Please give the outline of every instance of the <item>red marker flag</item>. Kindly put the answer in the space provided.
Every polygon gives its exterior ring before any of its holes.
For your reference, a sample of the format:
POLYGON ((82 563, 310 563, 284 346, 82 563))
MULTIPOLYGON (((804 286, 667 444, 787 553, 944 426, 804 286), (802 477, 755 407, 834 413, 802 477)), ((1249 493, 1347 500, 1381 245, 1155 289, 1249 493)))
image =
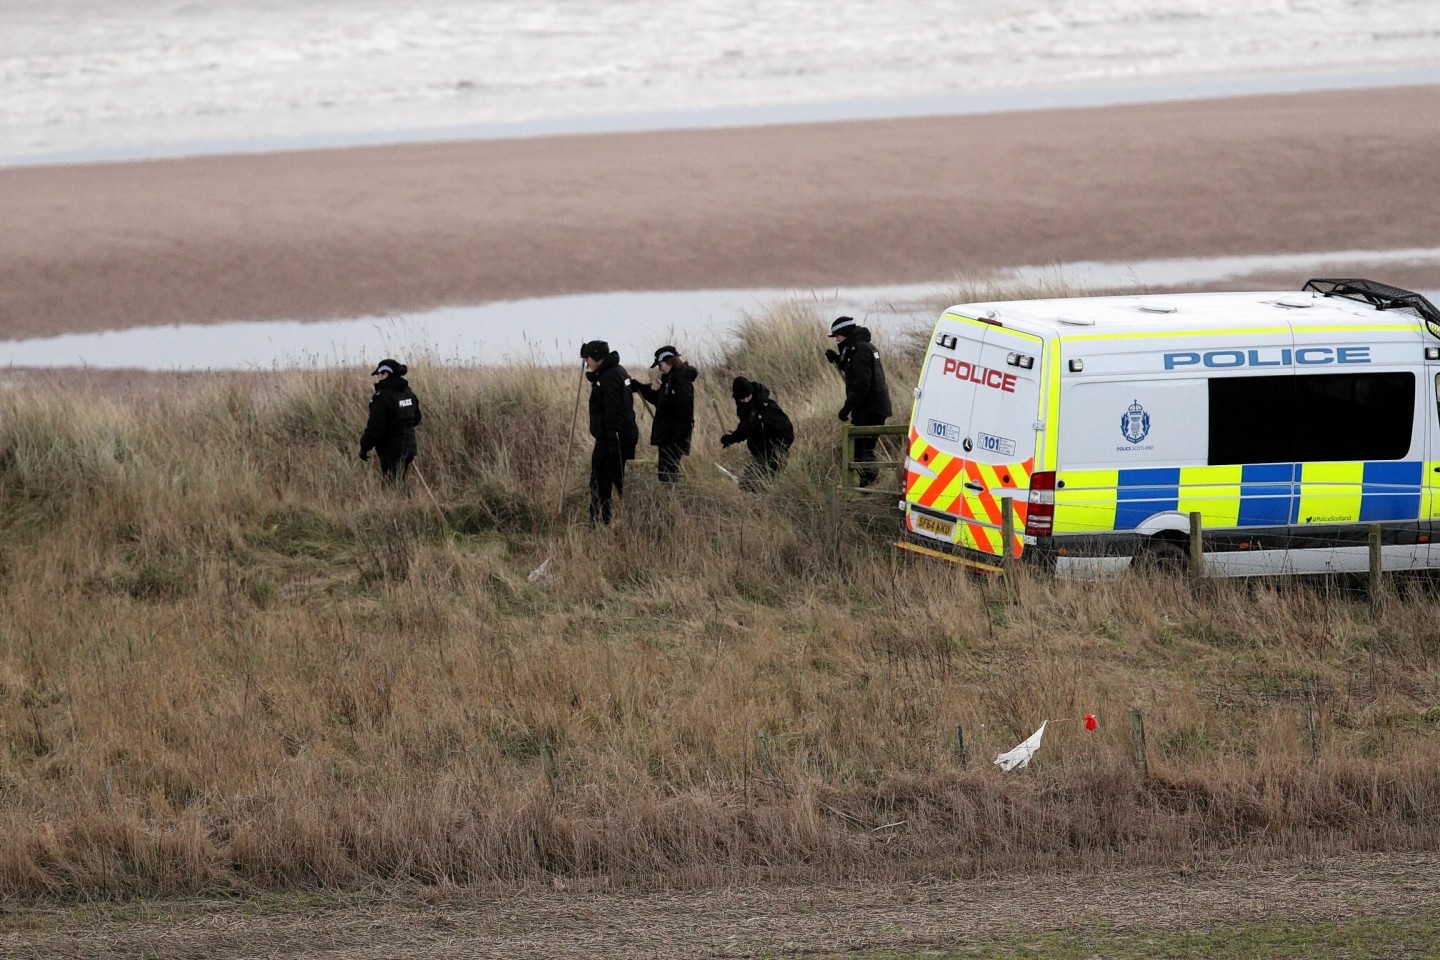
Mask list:
POLYGON ((1098 723, 1093 714, 1087 714, 1083 716, 1086 731, 1093 731, 1097 729, 1098 723))

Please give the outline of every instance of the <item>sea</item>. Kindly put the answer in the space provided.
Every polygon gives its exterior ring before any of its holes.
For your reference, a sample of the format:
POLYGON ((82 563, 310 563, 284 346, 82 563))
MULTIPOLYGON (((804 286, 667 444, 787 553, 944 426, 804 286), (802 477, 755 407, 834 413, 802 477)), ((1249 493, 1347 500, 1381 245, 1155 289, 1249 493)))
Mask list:
POLYGON ((1411 82, 1440 76, 1440 4, 1432 0, 456 0, 0 0, 0 156, 6 163, 309 145, 646 127, 1006 109, 1084 102, 1411 82))
MULTIPOLYGON (((0 167, 404 142, 988 112, 1310 90, 1440 83, 1440 3, 1429 0, 608 0, 0 0, 0 167)), ((263 347, 239 360, 228 348, 166 354, 165 365, 178 369, 330 363, 378 349, 373 339, 342 348, 317 325, 305 326, 314 333, 283 355, 263 347)), ((504 341, 493 323, 445 316, 351 319, 394 336, 419 336, 441 319, 484 332, 456 350, 548 357, 534 342, 504 341)), ((0 342, 0 364, 104 364, 116 344, 48 337, 46 341, 0 342)), ((775 291, 729 291, 726 302, 747 304, 716 317, 709 291, 693 298, 709 315, 667 314, 682 331, 731 322, 775 291)), ((854 294, 868 303, 928 302, 925 291, 870 289, 854 294)), ((781 291, 779 295, 809 297, 846 308, 844 291, 781 291)), ((644 314, 643 302, 609 293, 617 318, 644 314)), ((1103 266, 1103 270, 1145 271, 1144 264, 1103 266)), ((546 301, 530 301, 523 308, 545 311, 546 301)))

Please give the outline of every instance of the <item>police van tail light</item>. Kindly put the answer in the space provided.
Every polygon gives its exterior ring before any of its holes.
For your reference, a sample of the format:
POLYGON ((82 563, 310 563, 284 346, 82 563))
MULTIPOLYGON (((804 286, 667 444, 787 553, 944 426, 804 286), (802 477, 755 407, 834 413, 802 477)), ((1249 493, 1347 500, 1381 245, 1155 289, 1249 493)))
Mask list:
POLYGON ((1027 536, 1048 536, 1052 534, 1054 517, 1056 476, 1054 472, 1037 472, 1031 476, 1025 530, 1027 536))

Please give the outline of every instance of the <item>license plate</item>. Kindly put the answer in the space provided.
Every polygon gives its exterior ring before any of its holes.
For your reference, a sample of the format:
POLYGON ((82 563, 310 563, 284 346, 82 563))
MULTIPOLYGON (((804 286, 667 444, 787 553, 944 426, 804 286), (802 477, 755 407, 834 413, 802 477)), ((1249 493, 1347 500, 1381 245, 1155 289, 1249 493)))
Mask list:
POLYGON ((924 514, 913 514, 916 531, 932 537, 948 541, 952 541, 956 524, 954 520, 937 518, 924 514))

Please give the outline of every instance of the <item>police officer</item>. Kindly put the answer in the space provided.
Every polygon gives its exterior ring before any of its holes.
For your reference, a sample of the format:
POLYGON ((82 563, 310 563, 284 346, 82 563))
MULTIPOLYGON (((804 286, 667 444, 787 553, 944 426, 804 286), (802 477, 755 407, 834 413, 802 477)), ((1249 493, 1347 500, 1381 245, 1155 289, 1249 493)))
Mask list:
MULTIPOLYGON (((839 350, 826 349, 826 357, 844 377, 846 393, 845 401, 837 416, 843 422, 849 420, 854 426, 873 426, 882 424, 893 413, 879 350, 872 344, 870 331, 848 316, 840 316, 831 323, 829 336, 835 339, 839 350)), ((855 442, 855 458, 857 462, 874 462, 877 437, 856 437, 855 442)), ((879 476, 875 468, 862 468, 860 472, 860 487, 871 486, 879 476)))
POLYGON ((732 395, 736 403, 736 411, 739 422, 735 430, 721 436, 722 446, 727 447, 742 440, 746 442, 753 459, 746 467, 739 482, 743 490, 756 491, 771 480, 781 467, 794 440, 794 433, 791 421, 763 384, 737 376, 732 383, 732 395))
POLYGON ((370 401, 367 425, 360 439, 360 459, 368 461, 372 449, 378 454, 383 477, 391 484, 403 479, 418 451, 415 431, 422 419, 420 402, 405 378, 407 365, 387 357, 377 365, 370 375, 375 378, 374 391, 370 401))
POLYGON ((662 380, 657 388, 635 380, 634 390, 655 408, 650 441, 658 450, 657 475, 660 482, 671 483, 679 480, 680 458, 689 454, 694 424, 694 383, 698 372, 679 355, 678 349, 671 344, 656 349, 651 368, 659 368, 662 380))
POLYGON ((592 340, 582 345, 580 353, 587 367, 586 377, 592 385, 588 408, 590 432, 595 441, 592 453, 590 485, 591 494, 590 513, 592 522, 598 519, 608 524, 612 516, 612 491, 623 496, 624 469, 625 461, 633 459, 638 441, 638 432, 633 407, 631 378, 620 362, 619 353, 611 351, 606 341, 592 340))

